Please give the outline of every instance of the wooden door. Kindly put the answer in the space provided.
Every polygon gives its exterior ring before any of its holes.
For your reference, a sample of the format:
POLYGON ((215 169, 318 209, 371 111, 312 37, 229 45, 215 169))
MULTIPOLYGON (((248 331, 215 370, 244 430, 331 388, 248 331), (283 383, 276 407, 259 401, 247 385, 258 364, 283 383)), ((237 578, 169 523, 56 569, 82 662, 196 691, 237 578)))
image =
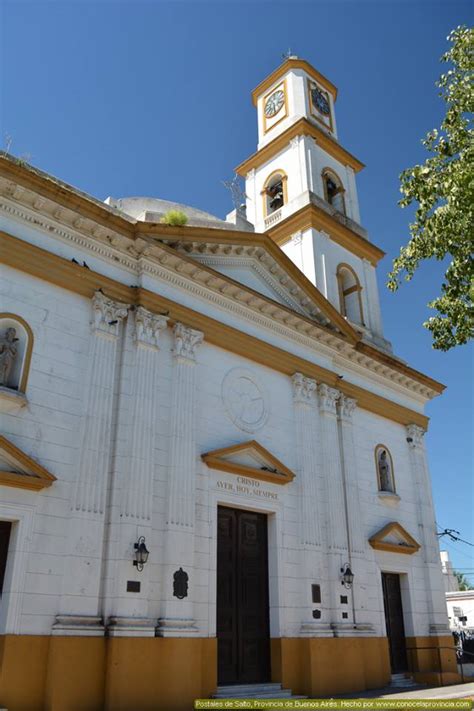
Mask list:
POLYGON ((399 673, 408 670, 402 603, 400 587, 400 577, 398 574, 386 573, 382 573, 382 579, 386 627, 389 644, 391 667, 392 673, 399 673))
POLYGON ((270 652, 269 629, 267 525, 267 517, 262 514, 224 507, 218 507, 217 576, 217 627, 218 649, 218 684, 256 683, 268 681, 270 673, 270 652))

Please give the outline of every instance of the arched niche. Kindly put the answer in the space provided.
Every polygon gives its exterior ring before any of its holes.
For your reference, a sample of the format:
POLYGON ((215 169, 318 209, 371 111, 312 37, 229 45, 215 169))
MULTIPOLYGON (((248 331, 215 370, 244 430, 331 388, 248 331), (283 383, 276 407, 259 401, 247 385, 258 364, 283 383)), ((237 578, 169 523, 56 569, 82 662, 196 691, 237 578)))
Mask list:
POLYGON ((378 486, 379 492, 396 493, 395 483, 393 462, 391 454, 388 448, 383 444, 378 444, 375 448, 374 452, 378 486))
POLYGON ((352 267, 347 264, 342 263, 338 265, 336 274, 337 278, 340 302, 340 311, 348 320, 356 324, 364 325, 364 321, 361 295, 362 289, 358 276, 352 267))
POLYGON ((325 200, 336 210, 346 215, 345 199, 344 196, 345 190, 342 182, 338 175, 331 169, 325 168, 322 172, 322 177, 325 200))
POLYGON ((28 323, 21 317, 12 313, 0 313, 0 388, 24 393, 26 390, 34 338, 32 330, 28 323))
POLYGON ((287 203, 287 174, 282 170, 276 170, 269 175, 266 180, 262 191, 264 212, 264 216, 268 216, 280 209, 287 203))

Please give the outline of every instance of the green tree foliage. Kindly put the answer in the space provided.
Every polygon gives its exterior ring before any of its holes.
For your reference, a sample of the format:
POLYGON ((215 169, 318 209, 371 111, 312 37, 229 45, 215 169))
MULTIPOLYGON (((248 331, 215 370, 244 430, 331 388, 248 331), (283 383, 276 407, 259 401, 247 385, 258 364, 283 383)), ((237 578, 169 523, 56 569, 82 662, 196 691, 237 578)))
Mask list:
POLYGON ((182 226, 186 225, 188 221, 188 217, 184 212, 177 210, 170 210, 166 213, 165 213, 161 219, 161 222, 168 225, 177 226, 182 226))
POLYGON ((457 578, 460 592, 461 591, 465 591, 474 589, 471 585, 469 581, 464 574, 456 571, 453 571, 455 577, 457 578))
POLYGON ((440 77, 437 85, 446 104, 446 115, 439 130, 432 130, 422 142, 430 154, 425 163, 404 171, 400 177, 402 198, 399 203, 403 208, 417 202, 415 220, 410 226, 411 239, 401 250, 388 277, 388 288, 394 292, 399 287, 401 274, 409 282, 423 259, 449 260, 439 295, 427 305, 438 312, 423 324, 432 334, 434 348, 446 351, 457 345, 466 344, 474 335, 474 135, 472 123, 474 105, 474 29, 459 27, 448 36, 451 46, 441 59, 451 65, 448 71, 440 77))

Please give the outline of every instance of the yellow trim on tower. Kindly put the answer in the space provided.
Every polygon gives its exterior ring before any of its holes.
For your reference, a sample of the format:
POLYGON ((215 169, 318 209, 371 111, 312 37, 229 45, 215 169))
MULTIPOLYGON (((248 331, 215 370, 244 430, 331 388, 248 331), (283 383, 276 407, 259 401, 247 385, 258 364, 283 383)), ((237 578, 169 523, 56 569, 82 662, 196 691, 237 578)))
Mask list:
POLYGON ((282 220, 265 233, 279 246, 286 244, 296 232, 311 228, 327 232, 334 241, 352 253, 361 258, 365 258, 375 266, 385 256, 385 252, 338 220, 320 207, 309 203, 288 217, 282 220))
POLYGON ((255 107, 261 95, 288 72, 294 69, 302 69, 310 76, 324 87, 333 96, 334 102, 337 98, 337 87, 305 60, 297 58, 288 58, 256 87, 252 92, 252 100, 255 107))
POLYGON ((308 111, 309 115, 317 121, 328 130, 334 133, 333 109, 328 92, 321 89, 314 80, 307 78, 308 111), (330 109, 329 116, 329 124, 326 123, 322 117, 325 114, 321 114, 315 106, 313 102, 311 92, 312 88, 312 84, 316 84, 317 88, 325 95, 330 109))
POLYGON ((276 175, 280 175, 281 177, 283 188, 283 205, 287 204, 288 200, 288 191, 287 187, 288 177, 285 171, 281 169, 277 169, 272 172, 265 180, 263 188, 261 192, 263 203, 263 213, 265 218, 270 214, 274 213, 268 213, 267 208, 267 190, 270 180, 276 175))
POLYGON ((262 110, 264 134, 268 133, 272 129, 288 116, 288 105, 287 84, 285 80, 279 84, 266 94, 263 100, 262 110), (265 105, 267 100, 272 94, 280 89, 280 87, 284 94, 284 104, 276 114, 272 118, 279 115, 278 114, 284 107, 284 113, 275 121, 269 126, 267 126, 268 121, 265 112, 265 105))
POLYGON ((317 144, 326 152, 342 164, 350 166, 356 173, 366 166, 338 143, 338 141, 326 132, 305 118, 301 118, 263 147, 236 167, 235 170, 239 175, 245 178, 248 172, 268 162, 288 145, 291 139, 299 135, 308 135, 315 139, 317 144))

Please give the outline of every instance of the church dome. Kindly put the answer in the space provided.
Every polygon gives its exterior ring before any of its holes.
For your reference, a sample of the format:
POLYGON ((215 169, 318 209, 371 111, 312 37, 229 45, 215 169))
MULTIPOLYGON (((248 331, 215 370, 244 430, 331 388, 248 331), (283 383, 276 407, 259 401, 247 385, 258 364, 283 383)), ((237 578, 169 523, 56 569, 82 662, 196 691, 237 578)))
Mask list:
POLYGON ((209 213, 191 206, 158 198, 146 197, 137 197, 115 198, 109 197, 105 202, 109 205, 125 213, 131 217, 137 220, 149 222, 160 222, 163 216, 171 210, 175 210, 183 212, 188 218, 188 225, 221 228, 225 228, 229 227, 229 223, 209 213))

